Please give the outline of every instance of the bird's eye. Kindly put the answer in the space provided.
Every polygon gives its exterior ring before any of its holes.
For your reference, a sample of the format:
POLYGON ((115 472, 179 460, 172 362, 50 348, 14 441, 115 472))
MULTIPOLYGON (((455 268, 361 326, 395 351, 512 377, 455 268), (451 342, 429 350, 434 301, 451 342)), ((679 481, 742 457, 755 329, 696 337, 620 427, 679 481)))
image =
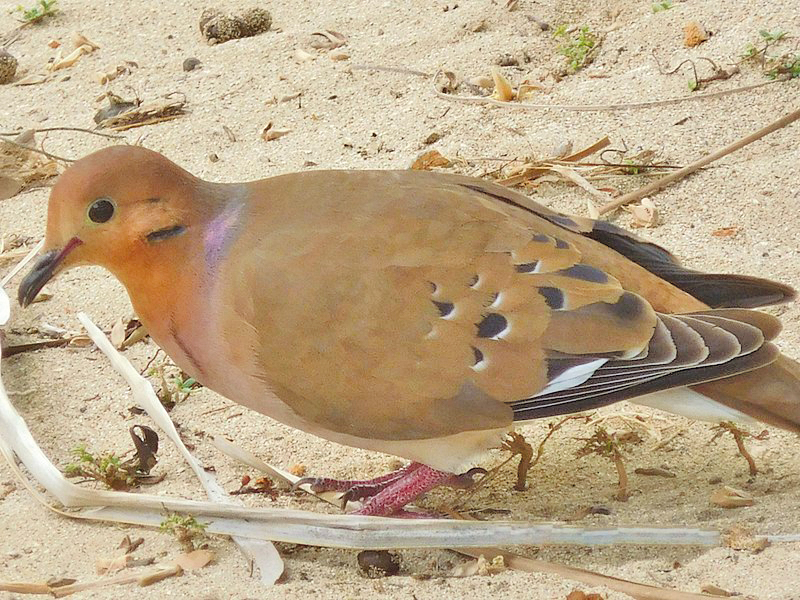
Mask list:
POLYGON ((95 223, 104 223, 110 220, 114 213, 115 208, 113 203, 107 198, 98 198, 88 207, 88 218, 95 223))

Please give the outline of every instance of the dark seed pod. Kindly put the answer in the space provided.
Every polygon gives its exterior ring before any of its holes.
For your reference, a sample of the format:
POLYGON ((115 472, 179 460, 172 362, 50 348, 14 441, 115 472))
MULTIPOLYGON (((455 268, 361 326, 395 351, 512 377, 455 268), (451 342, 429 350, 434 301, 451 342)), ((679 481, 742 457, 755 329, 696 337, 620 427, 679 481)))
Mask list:
POLYGON ((357 560, 360 568, 368 578, 379 578, 397 575, 400 569, 400 556, 385 550, 376 551, 374 550, 365 550, 358 553, 357 560))

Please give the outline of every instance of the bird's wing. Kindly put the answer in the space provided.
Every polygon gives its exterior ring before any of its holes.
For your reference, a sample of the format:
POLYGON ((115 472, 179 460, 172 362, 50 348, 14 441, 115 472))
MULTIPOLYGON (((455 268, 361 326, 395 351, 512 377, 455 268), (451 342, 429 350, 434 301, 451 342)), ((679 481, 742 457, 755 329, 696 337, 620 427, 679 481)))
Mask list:
POLYGON ((361 437, 390 440, 435 438, 465 431, 500 428, 517 419, 578 411, 646 392, 707 380, 759 366, 775 358, 759 327, 733 318, 659 316, 641 295, 629 291, 602 267, 605 257, 618 270, 638 267, 608 247, 584 237, 579 220, 516 204, 523 197, 471 179, 410 172, 314 172, 273 178, 252 185, 245 230, 231 247, 223 271, 225 331, 242 332, 228 341, 253 355, 254 373, 302 418, 328 430, 361 437))

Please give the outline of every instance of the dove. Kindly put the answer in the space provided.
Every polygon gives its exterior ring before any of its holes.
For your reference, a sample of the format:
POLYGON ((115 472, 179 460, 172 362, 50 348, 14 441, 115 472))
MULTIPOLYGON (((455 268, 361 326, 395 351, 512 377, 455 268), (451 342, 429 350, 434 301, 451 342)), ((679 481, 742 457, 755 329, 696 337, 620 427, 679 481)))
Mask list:
POLYGON ((778 319, 754 308, 794 300, 795 292, 786 285, 743 275, 708 274, 686 269, 666 250, 605 221, 562 215, 500 185, 466 176, 420 171, 314 170, 243 183, 213 183, 197 178, 157 152, 134 146, 113 146, 81 158, 60 175, 50 194, 44 252, 19 287, 19 302, 26 307, 51 278, 78 265, 102 265, 125 286, 135 311, 153 339, 180 368, 217 393, 290 426, 334 442, 402 457, 411 462, 400 470, 372 480, 308 479, 314 489, 345 491, 345 498, 362 500, 360 515, 409 516, 404 507, 437 485, 469 485, 487 451, 498 446, 517 422, 589 410, 625 399, 704 421, 755 420, 800 432, 800 366, 771 343, 781 329, 778 319))

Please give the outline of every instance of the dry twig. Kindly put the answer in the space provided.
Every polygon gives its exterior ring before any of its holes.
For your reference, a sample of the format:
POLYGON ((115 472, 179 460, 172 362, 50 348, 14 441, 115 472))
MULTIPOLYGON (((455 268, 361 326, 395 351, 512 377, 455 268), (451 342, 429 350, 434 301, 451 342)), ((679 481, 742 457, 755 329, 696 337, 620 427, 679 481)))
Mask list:
POLYGON ((684 167, 639 189, 619 197, 600 208, 600 215, 606 214, 622 206, 639 200, 665 187, 670 184, 683 178, 697 170, 727 155, 732 153, 757 140, 800 119, 800 108, 774 122, 684 167))

